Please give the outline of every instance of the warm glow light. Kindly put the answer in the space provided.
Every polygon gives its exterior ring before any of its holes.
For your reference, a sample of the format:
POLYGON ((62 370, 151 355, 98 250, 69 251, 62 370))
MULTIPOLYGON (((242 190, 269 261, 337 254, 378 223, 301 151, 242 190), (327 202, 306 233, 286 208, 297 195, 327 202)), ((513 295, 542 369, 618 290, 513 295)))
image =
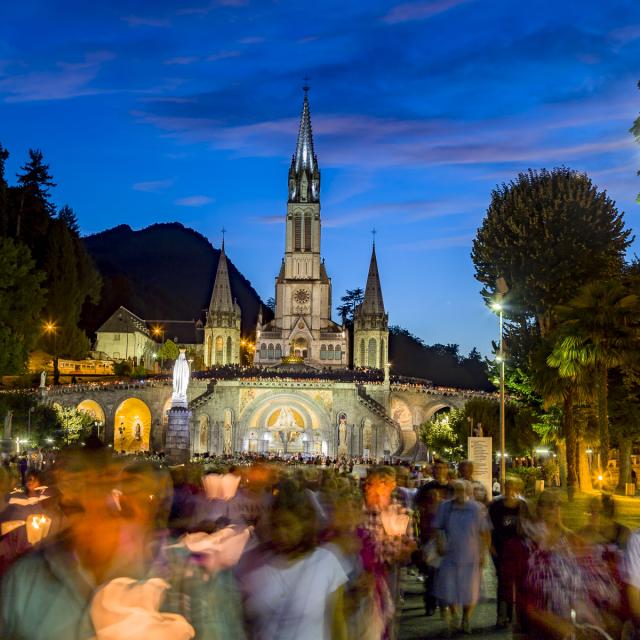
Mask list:
POLYGON ((49 333, 54 332, 57 330, 56 324, 50 321, 44 324, 44 328, 45 332, 49 333))
POLYGON ((501 303, 497 302, 493 302, 491 305, 492 310, 499 312, 503 310, 503 307, 501 303))
POLYGON ((603 476, 602 475, 598 475, 598 481, 602 481, 603 480, 603 476))

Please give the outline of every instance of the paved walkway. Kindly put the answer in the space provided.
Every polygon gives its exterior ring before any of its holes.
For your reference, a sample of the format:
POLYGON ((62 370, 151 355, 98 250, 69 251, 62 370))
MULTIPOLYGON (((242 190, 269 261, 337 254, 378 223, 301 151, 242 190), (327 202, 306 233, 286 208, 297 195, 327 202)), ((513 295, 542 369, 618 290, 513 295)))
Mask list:
MULTIPOLYGON (((404 596, 404 603, 401 614, 399 640, 414 640, 443 638, 446 627, 439 614, 429 617, 425 616, 423 600, 423 584, 405 571, 401 583, 404 596)), ((491 640, 509 640, 512 636, 509 630, 495 630, 496 610, 495 592, 496 586, 492 562, 489 560, 483 576, 483 585, 482 590, 483 596, 474 613, 472 621, 473 631, 472 638, 491 640)), ((461 640, 468 637, 460 633, 454 635, 461 640)))

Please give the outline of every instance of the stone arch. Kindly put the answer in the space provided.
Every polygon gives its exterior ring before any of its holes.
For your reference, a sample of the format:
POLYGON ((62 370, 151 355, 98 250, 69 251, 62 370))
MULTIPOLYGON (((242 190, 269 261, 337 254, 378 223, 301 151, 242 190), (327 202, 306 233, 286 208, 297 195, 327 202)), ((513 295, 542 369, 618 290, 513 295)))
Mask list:
POLYGON ((105 434, 105 426, 106 420, 104 411, 100 404, 94 400, 90 399, 84 399, 77 406, 77 410, 91 415, 94 420, 97 424, 97 436, 104 440, 105 434))
POLYGON ((367 357, 367 366, 371 368, 377 368, 377 346, 375 338, 371 337, 368 342, 367 357))
POLYGON ((116 409, 114 421, 114 450, 132 452, 149 450, 151 423, 151 412, 146 403, 138 398, 126 398, 116 409))
POLYGON ((433 418, 435 414, 440 412, 444 410, 449 411, 455 407, 449 403, 441 402, 437 402, 424 408, 423 413, 424 418, 422 422, 428 422, 433 418))

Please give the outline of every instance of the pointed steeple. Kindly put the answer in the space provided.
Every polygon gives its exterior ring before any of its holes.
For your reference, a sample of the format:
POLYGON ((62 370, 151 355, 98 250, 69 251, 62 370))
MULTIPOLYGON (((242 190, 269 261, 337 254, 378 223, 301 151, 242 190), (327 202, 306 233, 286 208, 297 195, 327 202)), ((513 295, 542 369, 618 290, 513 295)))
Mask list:
POLYGON ((305 83, 303 104, 296 147, 292 160, 289 172, 289 200, 297 202, 319 202, 320 173, 316 156, 314 150, 312 129, 308 94, 309 88, 305 83))
POLYGON ((220 255, 209 308, 210 315, 221 312, 226 313, 234 313, 234 304, 231 292, 230 282, 224 244, 223 238, 220 255))
POLYGON ((314 152, 312 131, 308 95, 308 87, 305 87, 305 92, 297 142, 294 157, 294 167, 297 174, 303 169, 309 169, 312 173, 316 165, 317 159, 314 152))
POLYGON ((384 315, 385 313, 381 287, 379 276, 376 253, 374 240, 372 251, 368 275, 364 297, 361 307, 361 313, 365 315, 384 315))

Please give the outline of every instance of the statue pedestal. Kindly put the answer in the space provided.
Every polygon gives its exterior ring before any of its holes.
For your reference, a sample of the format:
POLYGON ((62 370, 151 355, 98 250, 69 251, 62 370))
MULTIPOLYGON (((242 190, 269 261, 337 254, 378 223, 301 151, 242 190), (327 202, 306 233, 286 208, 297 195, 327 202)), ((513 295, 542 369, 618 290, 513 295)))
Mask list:
POLYGON ((192 413, 187 407, 173 407, 168 412, 168 424, 166 434, 165 450, 168 461, 170 465, 184 464, 188 462, 190 458, 190 424, 192 413))

